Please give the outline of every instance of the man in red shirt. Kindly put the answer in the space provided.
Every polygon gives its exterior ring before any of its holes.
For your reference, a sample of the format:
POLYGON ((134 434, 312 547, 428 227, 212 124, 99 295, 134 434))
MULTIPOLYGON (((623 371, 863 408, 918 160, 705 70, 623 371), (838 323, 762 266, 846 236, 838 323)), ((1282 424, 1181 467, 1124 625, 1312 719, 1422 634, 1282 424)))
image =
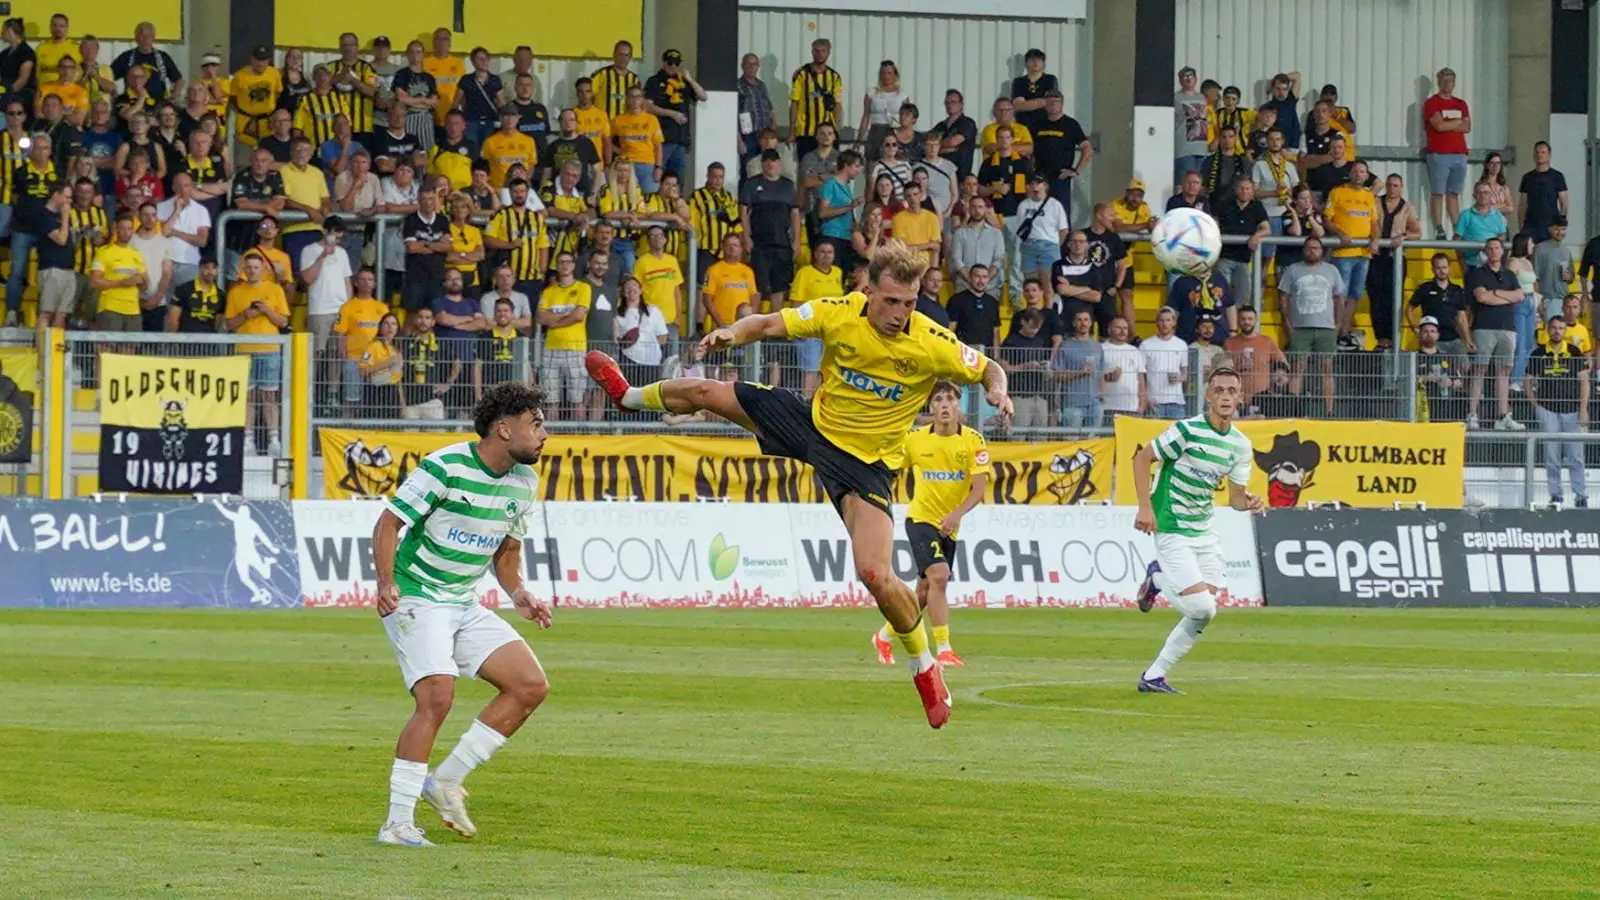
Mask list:
POLYGON ((1444 222, 1454 223, 1460 212, 1460 196, 1465 185, 1467 169, 1467 135, 1471 130, 1471 118, 1467 102, 1453 94, 1457 75, 1447 66, 1436 74, 1437 91, 1425 101, 1422 111, 1426 137, 1425 153, 1430 183, 1430 213, 1435 226, 1435 237, 1442 240, 1445 236, 1444 222), (1444 210, 1448 210, 1448 219, 1443 216, 1444 210))

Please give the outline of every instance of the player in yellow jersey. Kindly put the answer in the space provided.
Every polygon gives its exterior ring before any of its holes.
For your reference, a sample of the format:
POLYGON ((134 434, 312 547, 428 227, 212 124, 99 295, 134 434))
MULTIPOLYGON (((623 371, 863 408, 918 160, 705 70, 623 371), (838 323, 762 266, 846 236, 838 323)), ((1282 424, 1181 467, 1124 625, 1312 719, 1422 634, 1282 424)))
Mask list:
POLYGON ((823 383, 809 405, 796 394, 754 383, 685 378, 658 382, 638 389, 629 385, 615 361, 596 350, 586 355, 589 376, 622 409, 690 414, 705 410, 742 426, 758 438, 763 452, 807 462, 815 469, 850 534, 856 571, 908 653, 914 681, 931 727, 942 727, 950 716, 950 697, 924 631, 916 594, 892 572, 894 529, 890 512, 893 472, 905 464, 904 440, 938 380, 985 384, 989 401, 1006 418, 1013 412, 1003 368, 914 309, 926 259, 897 240, 888 241, 871 255, 866 290, 737 320, 704 336, 699 349, 709 352, 767 340, 817 338, 823 341, 823 383))
MULTIPOLYGON (((915 474, 914 496, 906 516, 905 531, 918 574, 917 599, 931 621, 937 660, 941 665, 964 665, 950 644, 947 586, 951 576, 950 561, 954 556, 959 525, 965 515, 982 502, 993 474, 986 442, 980 432, 961 424, 961 389, 950 381, 936 382, 930 400, 933 424, 910 432, 905 441, 907 464, 915 474)), ((881 663, 893 664, 892 624, 887 622, 871 640, 881 663)))

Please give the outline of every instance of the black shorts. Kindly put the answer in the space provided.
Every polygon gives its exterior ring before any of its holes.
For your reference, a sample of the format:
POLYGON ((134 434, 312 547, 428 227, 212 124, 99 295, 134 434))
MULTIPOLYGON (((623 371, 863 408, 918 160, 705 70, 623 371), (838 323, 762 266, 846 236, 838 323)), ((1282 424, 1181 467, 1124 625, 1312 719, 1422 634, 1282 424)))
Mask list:
POLYGON ((758 291, 763 295, 787 292, 792 284, 794 273, 794 259, 791 249, 787 247, 763 246, 757 245, 753 250, 750 263, 755 275, 758 291))
POLYGON ((755 427, 760 449, 764 454, 795 459, 809 464, 815 469, 833 505, 842 514, 842 502, 845 495, 854 494, 864 502, 889 514, 893 493, 893 474, 882 461, 868 463, 833 444, 815 428, 807 402, 791 392, 751 382, 739 382, 734 385, 736 398, 745 415, 755 427))
POLYGON ((924 577, 928 569, 937 564, 942 563, 948 565, 955 552, 956 540, 940 532, 937 526, 907 519, 905 529, 919 578, 924 577))

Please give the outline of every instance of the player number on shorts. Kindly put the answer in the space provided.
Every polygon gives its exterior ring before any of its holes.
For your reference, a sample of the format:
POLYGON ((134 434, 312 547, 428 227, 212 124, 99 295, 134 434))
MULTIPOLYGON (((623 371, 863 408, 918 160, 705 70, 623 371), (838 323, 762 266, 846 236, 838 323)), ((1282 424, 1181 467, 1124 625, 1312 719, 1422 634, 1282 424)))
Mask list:
POLYGON ((930 542, 931 544, 933 557, 936 559, 942 558, 942 548, 939 541, 935 540, 930 542))
POLYGON ((213 457, 219 456, 219 448, 221 456, 231 457, 232 453, 231 445, 232 434, 206 434, 207 455, 213 457))

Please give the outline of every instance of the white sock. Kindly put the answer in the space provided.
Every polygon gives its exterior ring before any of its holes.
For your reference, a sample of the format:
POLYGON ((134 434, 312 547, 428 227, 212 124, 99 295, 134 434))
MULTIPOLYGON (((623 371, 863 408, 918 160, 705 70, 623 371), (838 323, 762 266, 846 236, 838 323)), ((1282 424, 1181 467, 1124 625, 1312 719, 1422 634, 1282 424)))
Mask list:
POLYGON ((933 654, 927 650, 923 650, 920 655, 911 657, 909 661, 911 673, 915 676, 919 675, 933 668, 936 664, 933 654))
POLYGON ((388 824, 414 824, 414 807, 422 792, 427 773, 427 763, 398 759, 393 760, 390 781, 390 805, 388 817, 388 824))
POLYGON ((1189 652, 1210 620, 1184 617, 1173 629, 1154 663, 1145 673, 1144 677, 1149 680, 1161 678, 1180 660, 1189 652))
POLYGON ((879 629, 878 636, 882 641, 888 642, 893 640, 894 636, 891 628, 887 622, 879 629))
POLYGON ((637 411, 644 410, 642 388, 636 387, 629 387, 625 393, 621 401, 621 406, 627 409, 637 411))
POLYGON ((437 780, 461 783, 472 770, 488 760, 508 739, 479 720, 474 720, 451 754, 434 772, 437 780))
POLYGON ((940 653, 951 652, 953 648, 951 644, 947 643, 939 643, 936 650, 940 653))

